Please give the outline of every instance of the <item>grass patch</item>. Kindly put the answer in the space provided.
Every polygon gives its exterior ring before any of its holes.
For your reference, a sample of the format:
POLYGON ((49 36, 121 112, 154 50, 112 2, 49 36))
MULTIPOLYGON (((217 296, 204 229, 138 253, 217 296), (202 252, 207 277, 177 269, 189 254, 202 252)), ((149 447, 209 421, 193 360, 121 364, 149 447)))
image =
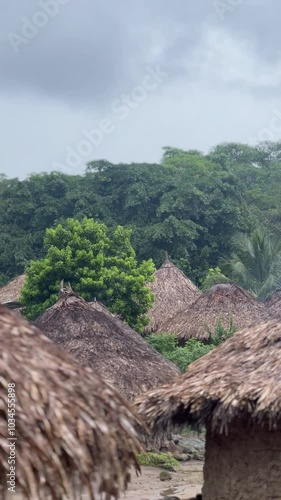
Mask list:
POLYGON ((175 467, 179 465, 178 461, 170 455, 166 453, 144 452, 142 452, 137 455, 137 459, 140 466, 146 466, 159 467, 164 469, 173 471, 175 467))

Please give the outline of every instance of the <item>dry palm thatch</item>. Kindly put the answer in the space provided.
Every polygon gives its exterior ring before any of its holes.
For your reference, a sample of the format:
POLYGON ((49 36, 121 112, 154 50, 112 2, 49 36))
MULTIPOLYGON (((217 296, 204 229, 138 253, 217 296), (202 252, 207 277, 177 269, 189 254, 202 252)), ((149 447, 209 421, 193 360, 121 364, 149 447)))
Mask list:
POLYGON ((183 272, 167 259, 163 264, 154 274, 154 281, 148 284, 148 286, 155 297, 154 303, 148 314, 150 321, 143 331, 147 334, 161 331, 164 324, 173 316, 178 312, 184 309, 193 303, 201 294, 198 288, 185 276, 183 272))
POLYGON ((47 310, 34 323, 50 338, 57 343, 62 344, 64 348, 76 357, 83 365, 90 366, 93 370, 101 375, 129 399, 133 399, 136 395, 145 390, 162 385, 178 375, 179 371, 175 365, 164 358, 145 342, 143 338, 137 333, 112 316, 109 312, 98 310, 71 291, 63 289, 60 294, 60 298, 56 304, 47 310))
POLYGON ((263 302, 268 306, 271 306, 273 304, 277 301, 281 300, 281 290, 279 289, 278 289, 263 302))
POLYGON ((92 307, 98 311, 99 311, 108 316, 116 325, 127 333, 132 334, 135 336, 137 333, 136 331, 123 321, 116 315, 110 312, 108 308, 103 304, 96 300, 94 301, 89 303, 92 307))
POLYGON ((250 326, 262 322, 266 311, 265 305, 259 302, 241 288, 233 284, 217 284, 198 298, 190 307, 185 309, 165 323, 163 327, 163 331, 174 332, 178 338, 186 340, 190 338, 196 338, 200 340, 209 339, 210 332, 214 332, 219 321, 226 330, 232 325, 238 329, 250 326))
POLYGON ((212 351, 189 366, 186 373, 173 384, 143 395, 135 403, 140 414, 156 434, 175 426, 187 424, 197 426, 210 425, 213 431, 223 433, 232 421, 239 419, 250 422, 255 421, 273 428, 281 424, 281 324, 276 321, 272 321, 239 332, 212 351))
POLYGON ((11 308, 15 308, 20 306, 19 301, 20 297, 20 293, 23 286, 26 278, 26 274, 22 274, 15 279, 11 282, 1 288, 0 289, 0 304, 3 304, 11 308))
POLYGON ((129 478, 129 467, 134 464, 138 471, 135 454, 140 449, 135 430, 141 423, 118 393, 101 379, 95 376, 89 368, 83 368, 71 357, 48 339, 36 328, 10 310, 0 306, 0 339, 1 343, 0 364, 0 405, 1 409, 0 426, 0 485, 2 489, 2 499, 7 488, 8 456, 7 438, 8 384, 15 383, 16 401, 15 405, 16 437, 16 481, 24 497, 35 500, 74 498, 74 492, 80 496, 82 488, 86 488, 91 499, 101 498, 102 493, 108 498, 118 498, 119 494, 127 485, 129 478))
POLYGON ((268 317, 272 317, 281 320, 281 290, 277 290, 273 295, 266 300, 265 304, 267 309, 268 315, 268 317))

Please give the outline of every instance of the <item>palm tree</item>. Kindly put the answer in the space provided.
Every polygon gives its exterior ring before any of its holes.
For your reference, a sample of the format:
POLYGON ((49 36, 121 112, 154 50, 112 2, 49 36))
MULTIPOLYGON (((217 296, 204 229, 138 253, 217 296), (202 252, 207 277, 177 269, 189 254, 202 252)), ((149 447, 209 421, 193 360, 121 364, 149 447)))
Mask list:
POLYGON ((227 274, 232 277, 235 282, 246 289, 259 299, 263 300, 271 293, 281 285, 281 240, 272 236, 264 229, 256 229, 250 237, 242 233, 236 237, 234 243, 236 250, 226 264, 227 274))

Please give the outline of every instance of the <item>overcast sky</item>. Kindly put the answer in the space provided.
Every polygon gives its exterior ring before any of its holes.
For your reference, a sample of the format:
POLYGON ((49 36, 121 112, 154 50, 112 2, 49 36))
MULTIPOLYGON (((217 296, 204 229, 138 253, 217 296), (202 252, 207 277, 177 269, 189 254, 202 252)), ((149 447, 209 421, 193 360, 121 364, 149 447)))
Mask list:
POLYGON ((28 174, 56 169, 71 173, 83 172, 87 161, 104 158, 114 162, 159 162, 164 145, 207 152, 212 146, 225 141, 253 142, 264 139, 281 140, 281 32, 280 28, 281 0, 13 0, 0 0, 1 13, 0 26, 1 39, 0 52, 0 135, 1 173, 22 178, 28 174))

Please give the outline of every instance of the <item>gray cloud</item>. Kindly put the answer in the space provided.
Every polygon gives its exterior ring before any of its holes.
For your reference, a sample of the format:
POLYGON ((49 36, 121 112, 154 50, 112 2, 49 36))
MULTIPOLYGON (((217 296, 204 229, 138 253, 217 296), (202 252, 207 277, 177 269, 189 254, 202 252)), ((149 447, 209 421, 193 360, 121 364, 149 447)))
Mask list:
MULTIPOLYGON (((280 62, 279 50, 280 42, 279 16, 281 7, 277 0, 241 0, 240 4, 225 12, 222 22, 217 15, 213 4, 218 0, 199 0, 195 2, 182 2, 182 0, 155 0, 151 2, 112 1, 69 0, 69 4, 60 6, 59 13, 27 43, 19 46, 19 53, 15 54, 7 36, 11 32, 20 35, 25 24, 22 20, 23 15, 30 21, 38 10, 42 10, 37 1, 22 2, 20 8, 15 0, 8 3, 1 0, 3 16, 1 22, 2 42, 0 56, 1 71, 0 82, 1 88, 22 87, 59 99, 68 100, 73 104, 77 101, 89 102, 98 104, 132 85, 142 74, 147 64, 160 63, 171 74, 171 78, 185 77, 196 78, 197 74, 193 72, 199 46, 203 53, 208 51, 205 35, 207 31, 213 29, 233 38, 233 43, 244 43, 253 56, 263 63, 273 65, 280 62)), ((226 4, 232 0, 221 0, 226 4)), ((41 0, 41 5, 49 0, 41 0)))
MULTIPOLYGON (((153 65, 160 62, 176 76, 175 69, 179 63, 178 56, 186 58, 200 40, 204 18, 214 12, 209 2, 205 0, 203 9, 196 2, 185 4, 180 1, 157 0, 153 2, 139 3, 126 0, 119 2, 110 1, 70 0, 69 4, 60 7, 60 12, 27 43, 18 45, 19 54, 15 54, 12 45, 7 39, 7 34, 13 39, 11 33, 21 35, 26 23, 21 21, 23 13, 30 22, 34 14, 40 9, 37 2, 33 2, 33 8, 18 10, 13 2, 4 6, 10 20, 0 55, 1 71, 0 83, 1 87, 19 86, 38 91, 53 97, 66 100, 99 102, 133 84, 140 76, 148 64, 153 65)), ((2 27, 2 35, 7 28, 2 27)))
MULTIPOLYGON (((1 15, 0 24, 0 110, 2 118, 0 129, 1 171, 19 175, 32 171, 50 170, 54 161, 63 162, 67 146, 75 148, 82 136, 82 130, 96 128, 101 119, 111 114, 112 102, 142 83, 148 67, 155 68, 158 64, 168 75, 154 92, 150 92, 145 101, 132 110, 125 122, 115 122, 115 129, 92 154, 95 158, 106 157, 113 161, 159 161, 162 146, 169 144, 184 148, 198 148, 204 150, 223 140, 243 140, 257 135, 271 117, 273 108, 280 106, 281 66, 279 51, 281 35, 279 24, 281 5, 278 0, 243 0, 235 7, 227 8, 221 20, 214 6, 215 0, 184 1, 180 0, 155 0, 151 1, 113 0, 48 0, 0 0, 1 15), (13 50, 11 33, 21 36, 26 17, 31 22, 47 1, 66 3, 53 18, 49 17, 45 26, 26 42, 18 45, 18 53, 13 50)), ((234 4, 229 0, 221 0, 226 5, 234 4)))

